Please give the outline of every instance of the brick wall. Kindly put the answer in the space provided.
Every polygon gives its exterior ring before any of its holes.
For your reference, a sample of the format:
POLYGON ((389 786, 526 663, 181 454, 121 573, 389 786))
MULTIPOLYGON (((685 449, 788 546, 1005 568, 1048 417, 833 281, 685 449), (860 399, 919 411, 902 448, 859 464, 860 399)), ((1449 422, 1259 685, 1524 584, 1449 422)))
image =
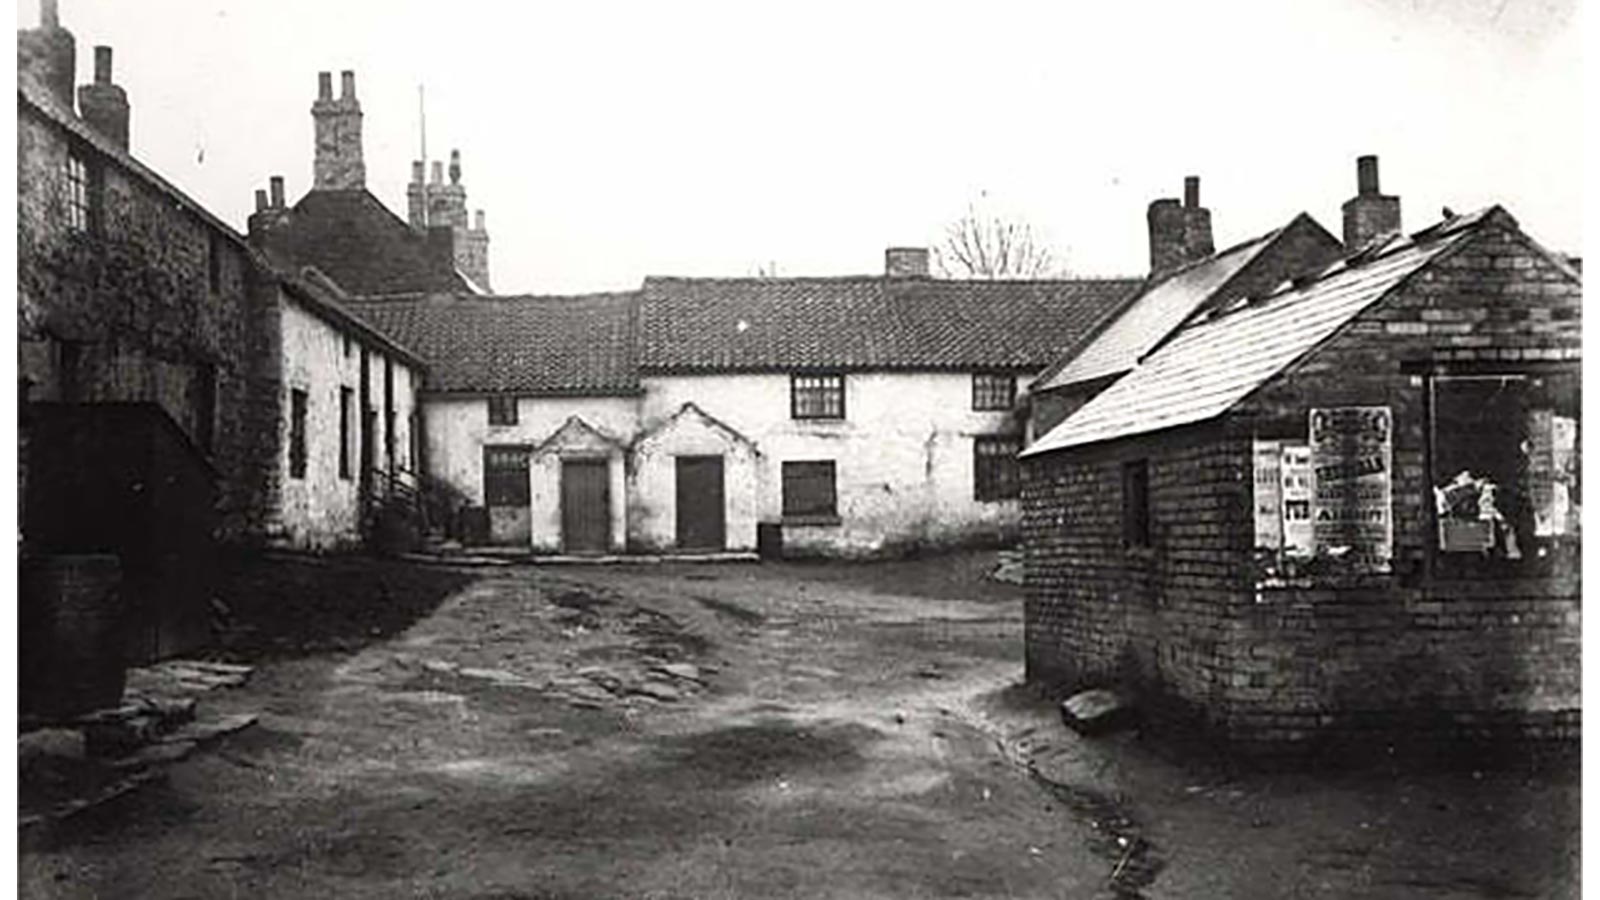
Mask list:
POLYGON ((1558 556, 1508 578, 1470 578, 1442 565, 1435 551, 1425 374, 1469 366, 1511 373, 1528 366, 1576 365, 1580 344, 1581 284, 1524 238, 1509 217, 1498 213, 1466 244, 1429 267, 1209 428, 1190 427, 1037 457, 1028 463, 1024 510, 1028 550, 1027 659, 1029 678, 1069 688, 1116 682, 1138 687, 1160 722, 1198 721, 1237 749, 1260 756, 1321 751, 1346 760, 1425 747, 1508 746, 1577 737, 1579 713, 1580 590, 1577 558, 1558 556), (1265 580, 1251 566, 1250 439, 1305 438, 1310 407, 1386 404, 1393 410, 1394 569, 1393 574, 1265 580), (1121 547, 1121 462, 1142 456, 1151 459, 1152 549, 1141 552, 1121 547))

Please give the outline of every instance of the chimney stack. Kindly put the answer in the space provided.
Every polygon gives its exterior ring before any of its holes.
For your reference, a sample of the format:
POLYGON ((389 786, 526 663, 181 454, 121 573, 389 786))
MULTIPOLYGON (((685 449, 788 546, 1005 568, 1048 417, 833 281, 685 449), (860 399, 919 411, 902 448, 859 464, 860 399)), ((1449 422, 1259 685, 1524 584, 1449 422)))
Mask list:
POLYGON ((1365 155, 1357 158, 1358 194, 1342 204, 1344 241, 1347 250, 1355 251, 1377 239, 1397 234, 1401 231, 1400 197, 1384 195, 1380 192, 1378 158, 1374 155, 1365 155))
POLYGON ((905 278, 928 278, 930 273, 929 264, 929 250, 925 247, 890 247, 885 250, 885 276, 892 279, 905 278))
POLYGON ((110 46, 95 46, 94 51, 94 80, 92 84, 81 86, 78 90, 78 102, 81 118, 124 151, 129 147, 130 110, 125 91, 113 83, 112 70, 113 52, 110 46))
POLYGON ((1152 275, 1159 275, 1210 256, 1215 252, 1209 210, 1201 205, 1199 176, 1185 176, 1182 202, 1175 198, 1164 198, 1151 202, 1147 211, 1152 275))
POLYGON ((331 72, 318 73, 318 96, 311 109, 315 125, 314 190, 360 190, 365 188, 365 171, 362 147, 362 113, 356 97, 354 72, 347 70, 341 73, 341 97, 333 99, 331 72))
POLYGON ((265 211, 268 207, 268 195, 266 189, 255 189, 255 211, 259 213, 265 211))
POLYGON ((412 228, 421 231, 427 228, 427 191, 424 179, 425 165, 422 160, 414 160, 412 164, 411 179, 407 186, 408 221, 412 228))
POLYGON ((275 209, 281 209, 285 207, 285 195, 284 180, 283 176, 271 176, 269 180, 271 200, 271 207, 275 209))
POLYGON ((19 77, 29 77, 45 88, 69 111, 73 109, 76 71, 75 41, 71 33, 60 26, 59 13, 56 0, 41 0, 40 23, 37 28, 18 30, 18 53, 19 77))
POLYGON ((253 239, 289 220, 289 213, 285 204, 284 180, 282 176, 270 176, 268 190, 256 189, 255 194, 256 211, 250 215, 247 221, 248 234, 253 239))

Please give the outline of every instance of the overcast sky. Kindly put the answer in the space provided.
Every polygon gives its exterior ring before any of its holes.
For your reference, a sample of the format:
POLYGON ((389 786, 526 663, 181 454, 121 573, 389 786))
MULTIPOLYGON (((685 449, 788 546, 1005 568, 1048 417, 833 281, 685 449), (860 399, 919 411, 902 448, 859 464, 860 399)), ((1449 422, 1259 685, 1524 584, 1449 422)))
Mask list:
MULTIPOLYGON (((1575 0, 1216 0, 1207 3, 855 4, 559 3, 149 0, 60 0, 63 24, 76 34, 80 82, 90 80, 94 44, 114 45, 116 79, 131 95, 133 152, 239 229, 269 174, 286 175, 291 202, 310 187, 316 72, 355 69, 363 112, 369 189, 403 217, 410 161, 418 155, 418 84, 426 84, 428 153, 437 159, 460 147, 469 206, 487 210, 492 278, 497 291, 555 293, 635 287, 644 274, 743 275, 772 262, 783 275, 878 272, 886 245, 931 244, 974 198, 1035 225, 1079 275, 1143 274, 1148 264, 1144 211, 1150 199, 1180 194, 1184 174, 1200 174, 1219 248, 1280 225, 1302 209, 1339 234, 1339 204, 1354 191, 1356 155, 1379 153, 1384 191, 1401 195, 1407 229, 1429 225, 1445 204, 1460 212, 1499 201, 1551 248, 1577 253, 1581 243, 1582 97, 1575 0)), ((18 27, 36 23, 38 0, 21 0, 18 27)))

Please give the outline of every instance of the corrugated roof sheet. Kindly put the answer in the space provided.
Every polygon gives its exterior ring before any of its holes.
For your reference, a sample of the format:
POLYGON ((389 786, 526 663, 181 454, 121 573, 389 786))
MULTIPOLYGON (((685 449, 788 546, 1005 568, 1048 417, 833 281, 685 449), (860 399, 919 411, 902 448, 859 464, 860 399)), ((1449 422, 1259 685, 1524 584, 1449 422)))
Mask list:
POLYGON ((1134 367, 1140 357, 1180 324, 1272 242, 1279 232, 1275 231, 1181 269, 1147 289, 1072 355, 1061 369, 1044 377, 1033 386, 1036 391, 1092 380, 1126 371, 1134 367))
POLYGON ((640 362, 644 369, 663 371, 723 371, 820 368, 926 369, 959 368, 1039 368, 1048 363, 1140 285, 1138 279, 1085 279, 1034 281, 971 281, 863 276, 836 278, 717 279, 652 277, 645 280, 639 316, 640 362))
POLYGON ((638 391, 634 311, 637 292, 624 292, 561 297, 448 295, 348 302, 344 305, 380 330, 421 354, 430 363, 429 391, 477 393, 514 392, 528 395, 577 396, 629 395, 638 391))
POLYGON ((352 295, 373 296, 419 293, 471 291, 471 284, 456 270, 453 260, 442 260, 431 254, 426 235, 411 228, 367 190, 311 190, 291 209, 287 221, 264 231, 256 240, 272 255, 296 266, 314 265, 352 295))
POLYGON ((1382 248, 1332 264, 1316 280, 1296 286, 1254 304, 1227 307, 1183 328, 1129 372, 1025 450, 1023 456, 1200 422, 1222 414, 1400 284, 1402 280, 1469 237, 1487 211, 1438 225, 1384 252, 1382 248))

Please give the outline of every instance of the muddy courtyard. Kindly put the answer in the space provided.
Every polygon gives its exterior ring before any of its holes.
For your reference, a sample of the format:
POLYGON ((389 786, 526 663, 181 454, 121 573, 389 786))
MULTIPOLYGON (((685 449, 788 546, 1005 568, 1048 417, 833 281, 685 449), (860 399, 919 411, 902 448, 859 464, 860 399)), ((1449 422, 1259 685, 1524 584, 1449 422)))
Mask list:
POLYGON ((248 647, 251 680, 200 701, 217 714, 257 713, 257 723, 163 770, 164 779, 25 837, 17 865, 23 897, 690 898, 789 897, 1545 897, 1578 895, 1579 810, 1577 769, 1429 774, 1247 775, 1159 751, 1131 732, 1087 740, 1064 729, 1052 705, 1021 686, 1022 591, 984 578, 993 555, 969 554, 922 561, 870 564, 751 564, 544 568, 521 566, 456 571, 436 602, 366 624, 350 639, 248 647))

